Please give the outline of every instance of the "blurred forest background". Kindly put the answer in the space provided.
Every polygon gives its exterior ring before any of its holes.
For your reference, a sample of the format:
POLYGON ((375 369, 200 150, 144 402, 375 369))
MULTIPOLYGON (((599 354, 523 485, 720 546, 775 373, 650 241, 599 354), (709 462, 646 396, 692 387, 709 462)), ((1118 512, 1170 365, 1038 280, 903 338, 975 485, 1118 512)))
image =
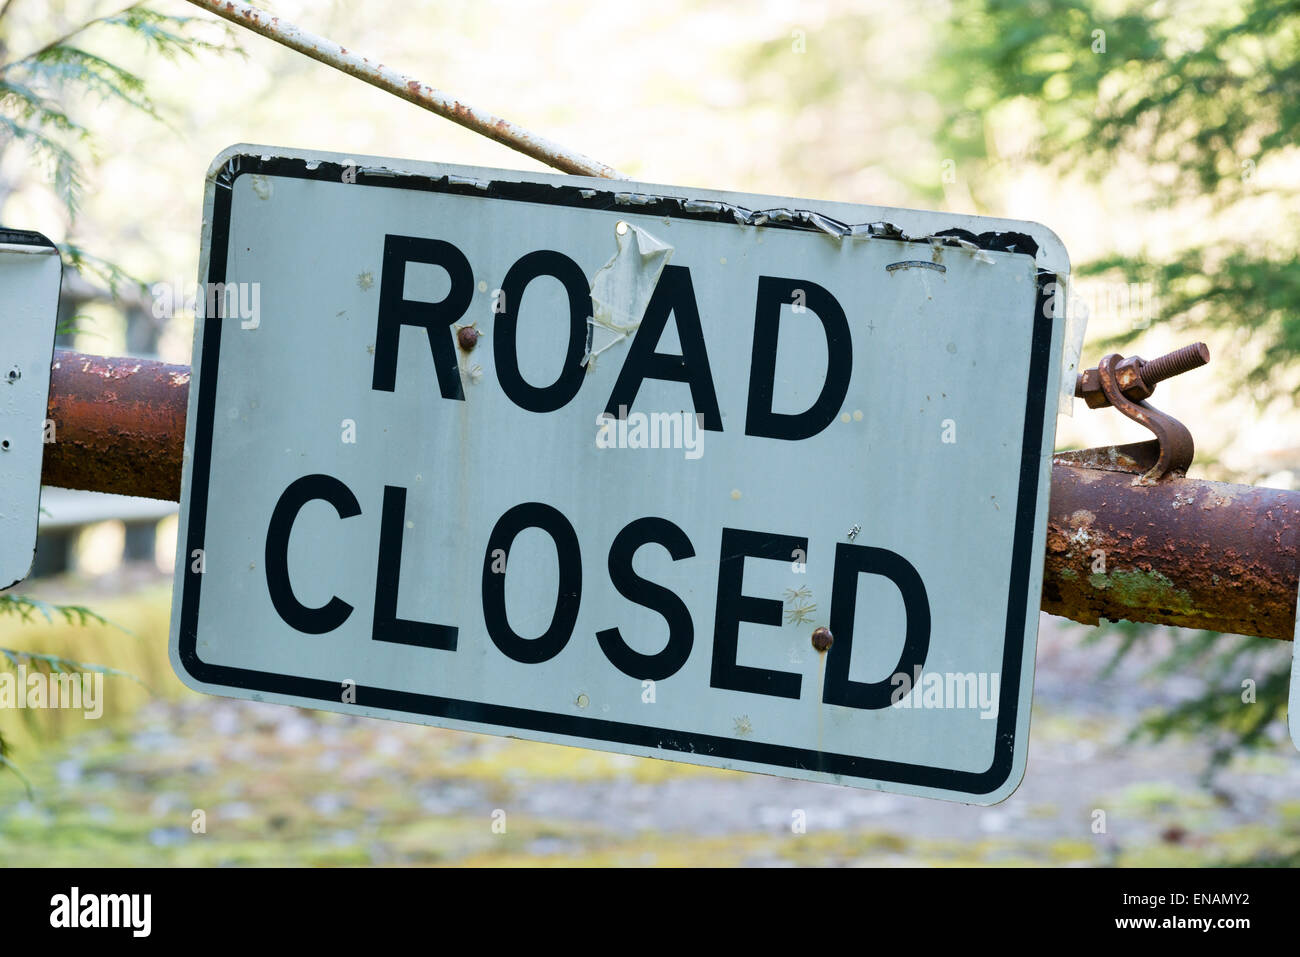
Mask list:
MULTIPOLYGON (((1072 307, 1090 311, 1085 363, 1116 347, 1150 357, 1200 337, 1211 345, 1212 365, 1161 386, 1161 403, 1190 426, 1198 442, 1197 477, 1300 488, 1295 398, 1300 370, 1300 152, 1300 3, 1268 0, 1150 3, 1095 0, 825 0, 804 3, 663 1, 650 16, 638 5, 466 0, 354 3, 283 0, 263 7, 638 177, 656 182, 1034 219, 1062 236, 1076 268, 1072 307)), ((171 506, 50 497, 42 542, 43 575, 0 597, 0 667, 84 660, 136 676, 107 678, 108 711, 98 723, 60 712, 0 713, 9 773, 0 774, 0 863, 97 864, 158 863, 1293 863, 1300 852, 1300 762, 1284 729, 1291 646, 1259 639, 1128 626, 1087 629, 1043 616, 1028 772, 1018 794, 988 810, 191 695, 171 675, 165 648, 175 527, 171 506), (807 834, 791 833, 792 811, 806 810, 807 834), (491 830, 494 809, 508 811, 507 833, 491 830)), ((0 0, 0 223, 43 231, 62 246, 68 264, 62 346, 189 362, 192 316, 153 319, 148 287, 196 277, 204 175, 213 155, 237 142, 530 169, 539 164, 256 36, 231 32, 179 0, 137 5, 71 0, 0 0)), ((1143 438, 1116 414, 1079 407, 1059 427, 1060 448, 1143 438)))

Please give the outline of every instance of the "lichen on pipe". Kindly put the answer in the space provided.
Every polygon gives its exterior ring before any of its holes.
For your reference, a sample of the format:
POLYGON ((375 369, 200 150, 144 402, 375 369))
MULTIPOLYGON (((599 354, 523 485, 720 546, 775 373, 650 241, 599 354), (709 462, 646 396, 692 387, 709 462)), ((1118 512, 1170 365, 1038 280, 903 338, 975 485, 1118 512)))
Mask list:
POLYGON ((627 178, 615 169, 506 120, 459 100, 416 79, 363 56, 328 39, 303 30, 281 17, 271 15, 249 4, 232 0, 188 0, 191 4, 334 68, 567 173, 617 179, 627 178))
POLYGON ((1151 486, 1133 485, 1134 473, 1058 463, 1053 468, 1042 609, 1090 625, 1102 618, 1154 623, 1290 640, 1294 635, 1300 570, 1300 492, 1195 480, 1174 474, 1151 486))

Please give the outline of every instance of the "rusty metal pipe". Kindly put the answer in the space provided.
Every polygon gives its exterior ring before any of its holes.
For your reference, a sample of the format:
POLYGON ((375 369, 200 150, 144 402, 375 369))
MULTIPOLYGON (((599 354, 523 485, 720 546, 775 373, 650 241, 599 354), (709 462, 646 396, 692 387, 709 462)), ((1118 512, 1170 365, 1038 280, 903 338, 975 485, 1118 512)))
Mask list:
POLYGON ((567 173, 621 179, 626 178, 615 169, 499 117, 475 107, 332 41, 299 28, 282 17, 274 16, 247 3, 230 0, 188 0, 191 4, 334 68, 567 173))
MULTIPOLYGON (((1169 476, 1152 486, 1134 486, 1133 478, 1144 466, 1134 462, 1126 472, 1098 459, 1099 467, 1056 461, 1053 470, 1042 602, 1044 611, 1089 624, 1122 619, 1286 639, 1292 638, 1300 573, 1300 493, 1169 476)), ((137 359, 94 357, 58 350, 52 368, 49 408, 55 441, 46 447, 42 480, 48 485, 178 500, 190 372, 187 367, 137 359)))
POLYGON ((47 418, 47 443, 44 450, 42 482, 49 485, 177 501, 179 497, 190 373, 190 367, 139 359, 93 356, 57 349, 52 363, 47 418))
POLYGON ((1088 624, 1123 619, 1291 640, 1295 624, 1300 564, 1300 492, 1195 480, 1171 474, 1154 485, 1133 485, 1134 473, 1066 464, 1057 459, 1053 469, 1042 602, 1042 610, 1088 624))

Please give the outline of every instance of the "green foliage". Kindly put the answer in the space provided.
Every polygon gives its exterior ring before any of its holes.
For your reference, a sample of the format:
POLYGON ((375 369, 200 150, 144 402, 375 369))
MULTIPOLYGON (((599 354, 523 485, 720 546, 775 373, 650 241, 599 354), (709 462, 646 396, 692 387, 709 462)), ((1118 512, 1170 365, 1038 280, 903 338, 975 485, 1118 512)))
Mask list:
MULTIPOLYGON (((164 14, 137 3, 122 11, 81 22, 29 54, 11 58, 6 20, 16 0, 0 2, 0 155, 15 147, 25 147, 33 159, 44 164, 52 188, 67 210, 69 226, 75 222, 86 186, 87 165, 96 162, 96 141, 91 129, 73 116, 70 104, 87 98, 98 103, 115 102, 162 121, 139 72, 85 47, 79 40, 99 34, 131 37, 143 43, 146 53, 172 60, 194 56, 201 51, 241 52, 231 43, 228 25, 210 20, 164 14), (195 28, 213 30, 214 41, 199 36, 195 28)), ((105 619, 84 606, 51 604, 20 595, 0 594, 0 616, 16 615, 24 622, 63 620, 83 626, 92 623, 106 624, 105 619)), ((145 285, 112 262, 67 239, 58 245, 64 261, 69 268, 98 277, 116 297, 124 283, 142 291, 145 285)), ((16 668, 20 663, 37 669, 124 674, 115 670, 58 656, 0 648, 0 664, 16 668)), ((20 773, 11 760, 5 739, 0 735, 0 767, 20 773)), ((49 20, 56 20, 60 5, 49 4, 49 20)))
POLYGON ((66 266, 75 270, 85 276, 93 276, 103 282, 114 296, 119 296, 125 287, 131 289, 142 296, 146 293, 148 284, 144 280, 132 275, 115 263, 91 253, 79 244, 69 241, 56 243, 66 266))
POLYGON ((86 625, 91 622, 102 624, 110 624, 105 619, 87 607, 76 605, 62 605, 45 602, 28 596, 5 594, 0 594, 0 615, 17 615, 21 621, 28 623, 36 621, 36 615, 40 614, 47 623, 53 623, 56 617, 60 617, 70 624, 86 625))
MULTIPOLYGON (((203 19, 163 14, 138 3, 118 13, 88 20, 29 54, 10 59, 4 53, 7 45, 0 42, 0 153, 14 144, 22 144, 47 165, 53 186, 74 220, 85 189, 85 153, 94 151, 95 141, 90 129, 70 116, 66 102, 87 97, 99 101, 116 101, 161 121, 140 75, 117 60, 101 56, 72 41, 87 33, 126 34, 144 43, 148 52, 172 60, 194 56, 201 51, 243 52, 231 43, 227 26, 203 19), (216 30, 219 42, 195 36, 195 23, 216 30)), ((78 269, 86 260, 64 256, 69 265, 78 269)), ((10 1, 0 8, 0 22, 13 5, 10 1)))
MULTIPOLYGON (((26 596, 0 593, 0 616, 16 616, 24 623, 36 622, 39 614, 47 624, 60 618, 69 624, 84 626, 90 623, 113 625, 108 620, 87 607, 79 605, 50 603, 26 596)), ((8 667, 16 671, 21 664, 31 671, 76 673, 85 672, 124 677, 139 682, 138 678, 128 673, 104 666, 77 661, 63 656, 0 647, 0 667, 8 667)), ((0 769, 10 770, 22 780, 30 796, 31 784, 11 758, 9 746, 4 736, 0 733, 0 769)), ((30 722, 36 717, 30 711, 22 710, 17 712, 30 722)))
MULTIPOLYGON (((1060 174, 1082 171, 1098 181, 1122 162, 1142 169, 1147 191, 1134 200, 1154 209, 1184 205, 1225 226, 1209 244, 1186 244, 1159 261, 1119 254, 1082 265, 1080 275, 1121 275, 1126 282, 1152 281, 1162 306, 1156 321, 1182 328, 1224 329, 1260 345, 1260 364, 1221 369, 1232 386, 1248 385, 1261 402, 1275 396, 1282 380, 1275 372, 1300 360, 1300 272, 1295 265, 1300 236, 1295 218, 1280 218, 1265 243, 1252 233, 1251 211, 1264 196, 1282 208, 1294 205, 1300 184, 1261 186, 1260 174, 1272 161, 1295 161, 1293 134, 1300 122, 1300 1, 1254 0, 1181 5, 1111 4, 1091 0, 955 0, 945 35, 935 85, 951 121, 940 136, 941 148, 991 165, 1000 159, 989 148, 988 129, 1014 121, 1033 125, 1029 159, 1060 174)), ((1184 731, 1214 740, 1210 770, 1220 768, 1234 751, 1262 742, 1271 724, 1284 718, 1289 688, 1289 650, 1266 640, 1201 632, 1180 640, 1152 676, 1191 673, 1215 676, 1205 693, 1145 719, 1135 732, 1158 737, 1184 731), (1256 702, 1244 704, 1239 680, 1257 675, 1256 702)), ((1107 629, 1120 636, 1116 660, 1151 635, 1151 628, 1125 623, 1107 629)), ((1143 333, 1132 327, 1102 345, 1115 349, 1143 333)))
MULTIPOLYGON (((1181 328, 1214 327, 1240 331, 1259 342, 1263 359, 1256 368, 1238 368, 1238 381, 1253 385, 1260 400, 1273 397, 1281 386, 1272 371, 1300 360, 1300 276, 1294 266, 1300 238, 1296 219, 1281 219, 1265 243, 1251 233, 1261 197, 1286 208, 1300 193, 1298 182, 1263 185, 1262 173, 1295 158, 1294 132, 1300 124, 1300 1, 1254 0, 1176 5, 1129 3, 1120 8, 1095 0, 956 0, 943 40, 934 86, 949 119, 940 133, 941 150, 991 164, 999 159, 989 148, 988 129, 1011 122, 1030 123, 1035 134, 1028 158, 1058 172, 1083 172, 1100 179, 1123 161, 1140 165, 1146 193, 1132 198, 1154 209, 1193 204, 1207 220, 1226 224, 1221 239, 1202 245, 1187 245, 1159 263, 1123 256, 1086 264, 1078 271, 1085 275, 1113 271, 1129 281, 1153 280, 1161 302, 1160 320, 1181 328)), ((1144 331, 1134 327, 1102 345, 1109 347, 1131 342, 1144 331)))
MULTIPOLYGON (((1180 675, 1212 675, 1203 691, 1177 704, 1149 711, 1131 732, 1130 739, 1146 737, 1157 741, 1181 733, 1212 743, 1207 779, 1224 767, 1239 749, 1268 743, 1269 730, 1277 721, 1285 721, 1290 679, 1291 647, 1271 639, 1227 635, 1203 631, 1180 631, 1175 642, 1148 671, 1147 678, 1158 680, 1180 675), (1247 680, 1252 701, 1247 701, 1247 680)), ((1154 640, 1157 633, 1149 626, 1131 622, 1116 622, 1088 630, 1085 643, 1116 642, 1110 659, 1102 671, 1103 677, 1112 673, 1131 652, 1154 640)))
MULTIPOLYGON (((1162 262, 1136 261, 1117 256, 1094 261, 1076 271, 1081 275, 1122 274, 1132 282, 1152 282, 1160 292, 1161 307, 1166 320, 1191 329, 1215 329, 1262 338, 1261 360, 1257 365, 1240 367, 1229 373, 1227 365, 1221 368, 1240 384, 1249 386, 1261 404, 1274 396, 1280 380, 1275 372, 1300 358, 1300 269, 1295 268, 1294 252, 1283 243, 1268 251, 1255 246, 1226 242, 1215 246, 1184 249, 1162 262)), ((1101 350, 1117 349, 1134 341, 1144 330, 1133 328, 1102 340, 1098 345, 1101 350)))
POLYGON ((1227 202, 1248 192, 1243 166, 1248 160, 1257 165, 1273 153, 1290 146, 1290 132, 1300 120, 1300 5, 1292 0, 1250 0, 1246 3, 1177 5, 1129 3, 1126 11, 1110 12, 1114 5, 1090 0, 957 0, 942 46, 946 101, 983 116, 1020 97, 1028 101, 1042 129, 1035 153, 1040 160, 1073 169, 1080 161, 1103 173, 1119 150, 1172 174, 1159 191, 1162 203, 1177 195, 1213 194, 1227 202))

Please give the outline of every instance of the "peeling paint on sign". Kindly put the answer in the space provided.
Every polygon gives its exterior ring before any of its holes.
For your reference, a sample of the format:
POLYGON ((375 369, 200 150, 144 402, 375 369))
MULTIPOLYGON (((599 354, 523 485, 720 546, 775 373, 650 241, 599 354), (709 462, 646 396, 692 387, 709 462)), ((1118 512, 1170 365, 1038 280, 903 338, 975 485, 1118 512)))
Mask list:
POLYGON ((581 364, 588 367, 600 354, 635 332, 664 267, 671 259, 674 249, 672 245, 656 237, 640 226, 619 221, 614 228, 617 252, 595 275, 590 285, 593 313, 590 319, 588 347, 581 364))

